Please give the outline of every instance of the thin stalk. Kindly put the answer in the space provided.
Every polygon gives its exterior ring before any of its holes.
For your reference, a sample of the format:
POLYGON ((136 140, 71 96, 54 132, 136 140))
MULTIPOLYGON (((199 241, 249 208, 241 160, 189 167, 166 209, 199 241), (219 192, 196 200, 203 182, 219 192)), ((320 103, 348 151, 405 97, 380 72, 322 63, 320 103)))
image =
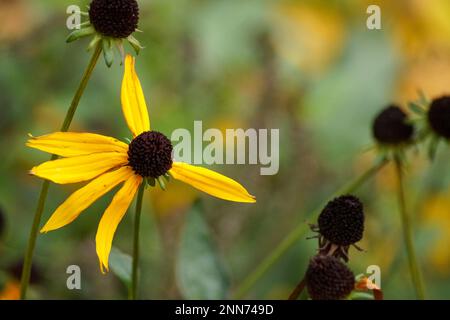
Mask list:
POLYGON ((136 208, 134 224, 133 237, 133 248, 132 271, 132 281, 130 290, 129 295, 129 300, 136 300, 137 296, 138 282, 138 270, 140 254, 139 253, 139 239, 140 225, 142 206, 143 198, 143 194, 145 189, 145 185, 146 184, 142 183, 139 189, 137 198, 136 203, 136 208))
MULTIPOLYGON (((241 299, 270 268, 298 241, 298 239, 306 233, 308 229, 308 225, 306 223, 302 222, 284 238, 278 246, 272 251, 270 255, 261 262, 244 280, 235 292, 234 297, 236 299, 241 299)), ((330 198, 341 195, 351 193, 358 189, 358 188, 372 177, 387 164, 388 160, 387 159, 383 159, 377 163, 357 178, 334 193, 330 198)), ((318 215, 323 207, 327 204, 329 197, 325 202, 321 203, 311 214, 306 217, 310 219, 318 215)))
POLYGON ((289 300, 297 300, 300 295, 303 291, 305 287, 306 283, 305 278, 303 278, 296 287, 290 295, 288 299, 289 300))
MULTIPOLYGON (((35 211, 32 227, 30 231, 27 248, 25 254, 21 278, 21 282, 20 299, 25 299, 29 283, 32 265, 33 256, 42 215, 44 210, 50 182, 46 179, 42 185, 37 207, 35 211)), ((86 69, 68 110, 61 128, 60 132, 66 132, 69 128, 74 116, 82 96, 90 79, 99 57, 102 50, 99 44, 96 48, 86 69)), ((54 160, 58 157, 53 154, 50 160, 54 160)))
POLYGON ((402 163, 400 158, 396 156, 394 160, 395 160, 395 165, 398 182, 398 187, 397 192, 403 232, 404 239, 408 261, 410 273, 413 285, 415 289, 417 298, 421 300, 425 300, 424 286, 420 269, 418 261, 416 256, 415 251, 412 234, 412 227, 410 217, 406 209, 405 192, 403 175, 402 168, 402 163))

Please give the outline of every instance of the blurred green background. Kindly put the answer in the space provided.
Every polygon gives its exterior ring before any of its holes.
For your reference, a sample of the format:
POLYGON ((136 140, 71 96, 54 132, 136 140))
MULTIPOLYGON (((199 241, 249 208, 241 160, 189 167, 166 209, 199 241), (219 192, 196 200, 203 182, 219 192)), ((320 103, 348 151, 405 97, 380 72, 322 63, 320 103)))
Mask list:
MULTIPOLYGON (((227 298, 296 224, 304 222, 307 214, 340 186, 362 172, 372 164, 376 155, 364 151, 371 143, 371 122, 374 115, 391 102, 402 104, 417 97, 418 88, 432 98, 450 91, 450 2, 446 0, 373 1, 193 0, 141 0, 140 32, 135 35, 146 48, 139 55, 137 65, 155 129, 169 134, 176 128, 193 129, 193 120, 204 120, 204 128, 280 128, 280 172, 273 176, 259 176, 259 165, 215 166, 216 170, 242 182, 259 201, 254 205, 236 204, 214 199, 181 184, 171 183, 167 192, 156 189, 146 193, 142 226, 142 259, 140 297, 150 299, 192 298, 227 298), (382 30, 368 30, 366 9, 369 4, 378 4, 382 11, 382 30), (192 209, 198 199, 202 203, 192 209)), ((66 45, 66 9, 69 4, 87 5, 88 1, 32 0, 0 0, 0 205, 5 221, 0 241, 0 297, 14 297, 20 267, 42 180, 26 175, 31 167, 48 159, 48 155, 25 147, 28 132, 38 136, 58 130, 88 60, 87 39, 66 45)), ((127 288, 113 271, 103 276, 99 271, 94 242, 98 222, 111 197, 110 193, 90 208, 69 226, 39 237, 35 257, 35 276, 30 297, 65 299, 126 299, 127 288), (82 269, 82 290, 68 290, 66 268, 74 263, 82 269)), ((423 153, 413 154, 408 167, 408 198, 415 229, 415 240, 429 298, 450 299, 450 151, 442 144, 435 161, 432 165, 423 153)), ((360 244, 367 252, 351 251, 350 265, 355 274, 363 273, 369 265, 380 265, 382 288, 387 299, 415 298, 408 271, 395 195, 396 183, 393 169, 388 167, 356 193, 364 203, 367 218, 364 239, 360 244)), ((120 88, 122 69, 117 55, 114 65, 109 69, 100 61, 78 109, 70 130, 94 132, 117 137, 129 136, 120 108, 120 88)), ((246 298, 285 299, 303 274, 309 258, 315 253, 316 241, 302 238, 247 294, 246 298)), ((127 214, 116 235, 113 245, 125 253, 131 253, 132 214, 127 214)), ((59 204, 79 186, 52 186, 44 214, 45 221, 59 204)), ((123 262, 116 251, 113 258, 123 262)))

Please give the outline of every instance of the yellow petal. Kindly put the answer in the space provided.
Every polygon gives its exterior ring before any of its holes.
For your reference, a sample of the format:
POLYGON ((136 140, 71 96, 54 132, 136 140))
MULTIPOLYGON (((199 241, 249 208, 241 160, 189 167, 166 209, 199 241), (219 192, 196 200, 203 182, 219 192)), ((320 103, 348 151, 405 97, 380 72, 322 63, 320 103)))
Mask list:
POLYGON ((117 167, 122 166, 128 163, 128 157, 126 153, 109 152, 107 153, 97 153, 74 157, 66 158, 45 162, 42 164, 31 169, 30 174, 52 181, 59 184, 75 183, 90 180, 105 172, 117 167))
POLYGON ((256 202, 255 197, 249 194, 243 186, 237 182, 227 177, 208 169, 194 166, 184 163, 174 162, 170 173, 173 177, 211 195, 222 199, 231 201, 252 203, 256 202))
POLYGON ((120 222, 125 214, 131 203, 137 190, 142 182, 142 177, 135 175, 128 179, 114 197, 111 203, 104 213, 99 224, 96 239, 96 249, 100 264, 101 271, 104 273, 104 267, 108 272, 109 268, 108 264, 113 238, 116 230, 120 222))
POLYGON ((33 137, 27 142, 26 146, 50 153, 65 157, 70 157, 103 152, 113 152, 126 153, 128 149, 128 145, 114 138, 96 134, 88 133, 58 132, 38 137, 33 137))
POLYGON ((71 195, 66 201, 59 206, 42 229, 41 232, 48 232, 62 227, 70 223, 78 217, 80 213, 90 206, 94 202, 113 188, 122 182, 128 179, 134 175, 134 173, 130 167, 123 167, 115 171, 104 174, 78 190, 71 195))
POLYGON ((121 93, 122 109, 129 128, 135 137, 144 132, 150 130, 150 121, 144 95, 142 89, 140 82, 135 71, 135 60, 131 55, 127 55, 125 61, 125 67, 121 93))

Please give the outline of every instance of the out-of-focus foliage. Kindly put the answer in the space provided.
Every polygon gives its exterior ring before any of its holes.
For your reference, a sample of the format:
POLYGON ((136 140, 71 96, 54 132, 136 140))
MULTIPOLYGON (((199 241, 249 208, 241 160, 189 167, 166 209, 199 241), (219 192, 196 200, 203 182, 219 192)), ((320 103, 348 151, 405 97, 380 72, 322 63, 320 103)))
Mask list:
MULTIPOLYGON (((192 272, 200 258, 221 263, 231 278, 228 295, 297 223, 303 222, 307 213, 338 187, 370 166, 375 156, 363 150, 372 143, 370 134, 371 118, 389 102, 405 103, 416 98, 418 88, 431 97, 450 92, 450 3, 446 0, 361 1, 357 0, 245 0, 140 0, 141 12, 139 40, 145 46, 137 60, 137 67, 156 129, 168 134, 176 128, 193 129, 193 120, 203 120, 204 128, 280 128, 280 172, 273 176, 260 176, 257 165, 217 166, 217 170, 241 181, 259 199, 256 205, 243 205, 217 200, 175 183, 168 185, 172 192, 152 190, 146 193, 142 229, 142 256, 140 293, 142 298, 175 298, 222 297, 227 286, 220 271, 210 272, 215 263, 207 264, 205 278, 196 280, 192 272), (369 4, 379 4, 382 11, 382 30, 366 30, 366 9, 369 4), (199 198, 203 204, 202 214, 188 211, 199 198), (205 233, 213 245, 202 243, 205 233), (197 256, 204 245, 204 257, 197 256)), ((10 269, 22 260, 41 181, 26 174, 30 167, 47 159, 47 155, 24 147, 28 132, 38 135, 58 130, 89 57, 86 40, 66 45, 66 7, 71 4, 87 5, 89 1, 29 0, 0 1, 0 151, 0 206, 6 214, 6 234, 0 238, 0 268, 6 280, 0 283, 0 298, 17 292, 17 274, 10 269)), ((104 299, 126 298, 126 288, 112 271, 105 276, 99 273, 94 241, 97 223, 112 195, 108 195, 85 212, 71 225, 38 238, 35 262, 41 276, 32 285, 31 298, 104 299), (74 263, 82 269, 82 290, 68 290, 66 268, 74 263)), ((408 205, 414 220, 415 238, 429 298, 448 298, 450 291, 449 209, 450 153, 447 146, 441 145, 434 163, 429 163, 424 152, 412 154, 408 169, 408 205)), ((350 266, 356 274, 363 273, 369 265, 380 265, 382 274, 382 287, 386 298, 413 298, 400 230, 400 222, 394 190, 396 185, 394 171, 389 167, 356 193, 365 204, 367 221, 362 253, 351 250, 350 266)), ((120 110, 121 66, 116 62, 110 70, 102 62, 97 67, 76 114, 71 130, 95 132, 123 138, 130 136, 120 110)), ((248 294, 249 298, 286 298, 303 273, 308 260, 315 252, 316 242, 302 238, 248 294)), ((131 254, 132 215, 128 214, 120 226, 113 245, 125 253, 131 254)), ((44 214, 44 220, 77 186, 52 186, 44 214)))
POLYGON ((181 292, 186 299, 223 299, 227 298, 229 290, 229 280, 221 260, 217 255, 215 247, 211 240, 211 236, 207 226, 202 217, 201 210, 197 204, 187 215, 184 230, 181 238, 176 271, 181 292))

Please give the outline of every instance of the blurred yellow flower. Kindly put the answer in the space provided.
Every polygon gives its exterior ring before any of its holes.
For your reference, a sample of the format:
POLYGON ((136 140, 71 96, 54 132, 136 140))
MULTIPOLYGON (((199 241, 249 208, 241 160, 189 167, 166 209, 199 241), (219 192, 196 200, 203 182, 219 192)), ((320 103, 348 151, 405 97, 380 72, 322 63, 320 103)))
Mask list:
POLYGON ((450 216, 449 212, 450 204, 450 192, 439 194, 430 198, 425 202, 422 213, 424 221, 422 227, 434 229, 436 236, 430 245, 430 248, 427 252, 427 261, 429 261, 436 271, 445 276, 450 274, 450 252, 449 248, 450 238, 450 233, 447 231, 450 230, 450 216))
POLYGON ((344 24, 341 17, 324 6, 315 6, 300 4, 297 2, 286 3, 278 4, 274 11, 275 12, 273 22, 275 47, 279 55, 286 60, 299 68, 302 72, 319 73, 325 69, 341 51, 345 34, 344 24))
POLYGON ((134 138, 129 145, 111 137, 89 133, 58 132, 38 137, 33 137, 27 142, 27 146, 64 157, 60 159, 46 162, 31 169, 30 174, 61 184, 66 184, 90 181, 87 185, 76 191, 63 203, 59 206, 41 230, 41 232, 48 232, 62 227, 72 222, 95 201, 118 185, 123 183, 122 187, 115 195, 100 221, 96 237, 96 249, 100 264, 101 271, 108 270, 108 261, 114 234, 141 184, 146 180, 150 182, 157 180, 164 186, 163 177, 168 178, 168 175, 216 197, 231 201, 252 203, 256 202, 255 197, 251 196, 244 187, 234 180, 207 169, 179 162, 172 162, 172 144, 163 134, 151 130, 147 107, 140 82, 135 71, 135 59, 128 55, 125 60, 125 69, 121 97, 123 114, 134 138))
POLYGON ((449 49, 448 54, 442 55, 435 54, 414 60, 404 71, 399 84, 397 96, 399 101, 403 103, 414 100, 417 100, 418 90, 422 91, 429 97, 435 97, 444 95, 450 93, 450 89, 449 85, 450 81, 450 51, 449 49))
POLYGON ((19 0, 15 0, 13 1, 0 1, 0 19, 2 26, 0 29, 0 41, 17 41, 29 34, 33 29, 36 23, 35 14, 34 15, 31 6, 27 1, 19 0))

